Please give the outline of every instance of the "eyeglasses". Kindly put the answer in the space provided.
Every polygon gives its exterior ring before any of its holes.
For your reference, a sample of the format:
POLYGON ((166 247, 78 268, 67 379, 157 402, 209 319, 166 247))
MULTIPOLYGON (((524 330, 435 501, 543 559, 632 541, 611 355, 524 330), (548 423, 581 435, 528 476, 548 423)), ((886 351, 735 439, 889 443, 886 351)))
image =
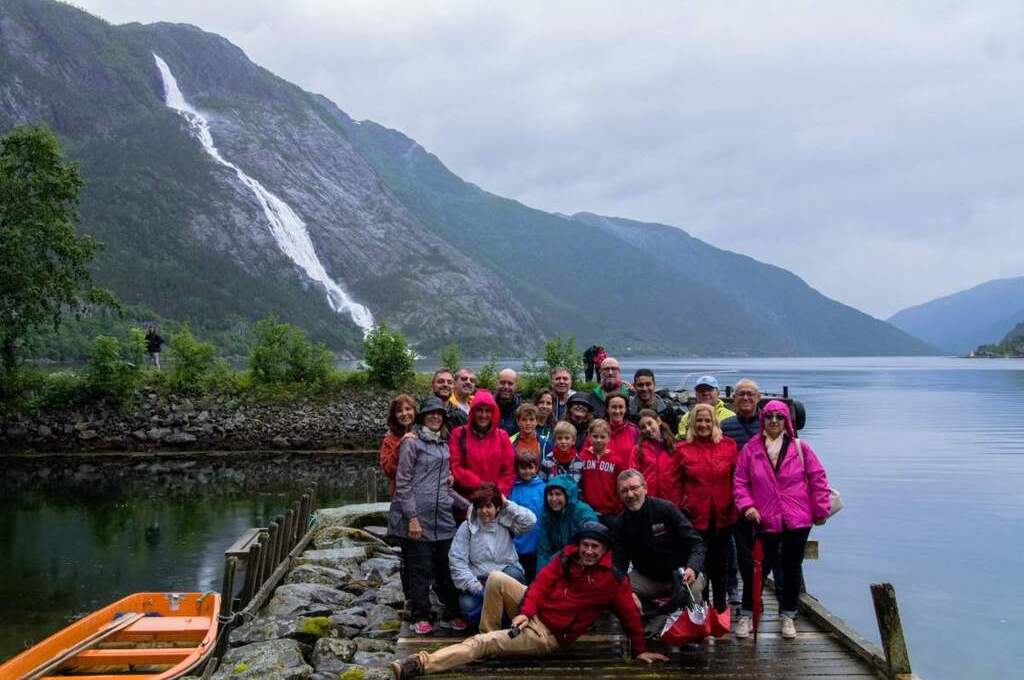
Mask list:
POLYGON ((734 394, 736 398, 752 398, 756 396, 756 392, 746 391, 738 391, 734 394))
POLYGON ((785 421, 786 419, 784 414, 778 413, 767 413, 763 416, 765 421, 785 421))

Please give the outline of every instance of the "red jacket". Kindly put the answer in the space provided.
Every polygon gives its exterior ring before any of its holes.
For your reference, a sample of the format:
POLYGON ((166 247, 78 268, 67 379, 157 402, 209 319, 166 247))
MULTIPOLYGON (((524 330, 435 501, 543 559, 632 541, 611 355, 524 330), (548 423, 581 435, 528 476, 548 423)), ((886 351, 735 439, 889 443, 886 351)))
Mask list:
POLYGON ((714 512, 716 531, 720 532, 732 526, 737 520, 737 512, 733 496, 733 477, 738 456, 735 441, 724 435, 718 444, 708 441, 683 442, 677 447, 683 479, 683 508, 694 527, 701 531, 707 531, 711 515, 714 512))
POLYGON ((631 468, 631 464, 621 460, 609 450, 602 456, 595 455, 592 447, 588 445, 578 456, 583 463, 580 484, 582 498, 599 514, 621 513, 624 507, 617 493, 617 478, 620 472, 631 468))
POLYGON ((572 544, 565 547, 557 558, 550 561, 537 575, 527 591, 520 608, 520 613, 529 617, 537 616, 562 645, 570 644, 587 631, 602 612, 609 608, 613 609, 630 639, 634 657, 646 651, 640 614, 633 600, 629 577, 615 578, 612 569, 612 554, 610 550, 593 567, 584 567, 576 556, 577 546, 572 544))
POLYGON ((398 465, 399 453, 399 447, 402 439, 389 431, 385 436, 382 442, 379 455, 380 465, 383 472, 389 481, 389 494, 394 498, 396 481, 395 482, 398 465))
POLYGON ((504 496, 508 496, 515 480, 513 448, 508 434, 498 426, 500 414, 493 395, 488 390, 478 390, 474 395, 467 424, 455 428, 450 437, 451 466, 456 488, 462 496, 468 498, 482 482, 494 482, 504 496), (492 422, 489 431, 481 436, 473 428, 477 410, 483 406, 490 406, 492 410, 492 422))
POLYGON ((619 460, 625 463, 627 467, 631 466, 634 458, 636 446, 640 438, 639 428, 633 423, 627 420, 617 424, 609 421, 611 436, 608 445, 608 450, 619 460))
POLYGON ((664 443, 660 440, 643 439, 640 443, 633 466, 643 474, 647 484, 647 491, 648 495, 667 500, 677 507, 682 507, 683 491, 678 445, 673 451, 667 451, 664 443))

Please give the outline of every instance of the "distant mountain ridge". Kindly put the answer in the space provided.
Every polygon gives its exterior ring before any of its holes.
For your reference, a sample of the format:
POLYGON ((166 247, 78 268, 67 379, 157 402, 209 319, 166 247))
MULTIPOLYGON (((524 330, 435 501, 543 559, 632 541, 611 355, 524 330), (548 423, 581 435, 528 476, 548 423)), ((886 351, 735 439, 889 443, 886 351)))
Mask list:
POLYGON ((583 213, 569 217, 536 210, 463 181, 412 139, 369 121, 356 122, 325 97, 308 93, 255 65, 228 40, 187 25, 164 24, 112 26, 71 6, 49 1, 3 0, 0 4, 0 132, 17 124, 42 122, 57 131, 69 156, 79 162, 86 185, 82 198, 82 228, 108 244, 96 267, 96 278, 128 302, 146 304, 169 318, 192 321, 194 327, 243 326, 272 311, 338 348, 357 350, 362 333, 350 317, 333 311, 323 286, 283 250, 257 194, 204 151, 188 121, 164 103, 164 83, 153 56, 163 59, 189 105, 201 111, 218 150, 301 218, 323 270, 380 321, 403 329, 423 353, 455 340, 469 354, 528 352, 551 334, 574 334, 583 345, 599 341, 618 351, 716 355, 922 354, 932 348, 889 325, 825 297, 786 270, 713 247, 675 228, 583 213))
POLYGON ((899 311, 887 320, 891 323, 905 331, 950 353, 961 355, 969 353, 980 345, 998 342, 1018 323, 1024 320, 1024 276, 989 281, 959 292, 899 311))

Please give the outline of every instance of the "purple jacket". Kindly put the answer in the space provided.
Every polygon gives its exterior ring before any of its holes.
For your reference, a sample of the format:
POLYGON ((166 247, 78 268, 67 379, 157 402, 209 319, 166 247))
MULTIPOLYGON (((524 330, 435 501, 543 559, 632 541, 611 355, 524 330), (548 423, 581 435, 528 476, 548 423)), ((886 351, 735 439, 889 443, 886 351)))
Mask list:
POLYGON ((795 435, 788 407, 781 401, 770 401, 762 410, 759 416, 763 433, 765 413, 776 411, 783 412, 786 418, 786 432, 789 436, 789 444, 783 456, 779 472, 775 472, 768 457, 762 435, 755 436, 744 447, 737 462, 734 479, 734 492, 735 504, 741 514, 753 506, 761 516, 761 532, 778 533, 784 530, 810 527, 815 520, 827 519, 831 508, 829 486, 825 471, 818 457, 806 441, 800 439, 806 470, 802 466, 794 439, 795 435))

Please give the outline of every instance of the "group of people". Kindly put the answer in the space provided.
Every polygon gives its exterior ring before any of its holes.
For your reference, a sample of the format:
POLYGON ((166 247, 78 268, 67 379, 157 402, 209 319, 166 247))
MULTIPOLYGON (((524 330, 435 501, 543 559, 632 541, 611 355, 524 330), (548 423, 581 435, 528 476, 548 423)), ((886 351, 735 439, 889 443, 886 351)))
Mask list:
POLYGON ((393 490, 388 532, 402 545, 403 581, 412 631, 427 635, 434 630, 430 593, 434 591, 443 609, 439 625, 460 632, 476 626, 480 632, 457 645, 394 662, 396 678, 442 671, 477 659, 502 654, 542 654, 573 641, 605 610, 614 610, 630 639, 633 655, 648 663, 666 658, 646 650, 642 614, 665 614, 688 603, 692 592, 722 613, 731 602, 741 607, 732 632, 739 639, 750 636, 754 589, 751 547, 759 534, 765 549, 764 574, 776 571, 784 638, 796 637, 795 621, 805 545, 812 525, 824 523, 830 514, 830 492, 825 470, 810 444, 797 438, 789 406, 780 400, 763 403, 756 382, 745 378, 736 383, 732 411, 724 405, 714 376, 701 376, 695 387, 697 403, 684 414, 658 394, 653 370, 637 370, 631 386, 622 380, 619 361, 605 356, 599 365, 600 384, 591 392, 573 392, 571 371, 559 367, 550 372, 550 385, 527 402, 517 391, 518 376, 512 368, 500 371, 495 392, 476 388, 474 371, 439 369, 433 376, 432 393, 418 404, 409 395, 398 395, 391 403, 379 459, 393 490), (729 593, 737 588, 737 570, 742 577, 742 598, 729 593))

